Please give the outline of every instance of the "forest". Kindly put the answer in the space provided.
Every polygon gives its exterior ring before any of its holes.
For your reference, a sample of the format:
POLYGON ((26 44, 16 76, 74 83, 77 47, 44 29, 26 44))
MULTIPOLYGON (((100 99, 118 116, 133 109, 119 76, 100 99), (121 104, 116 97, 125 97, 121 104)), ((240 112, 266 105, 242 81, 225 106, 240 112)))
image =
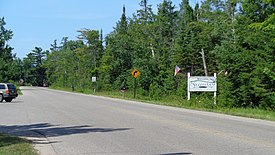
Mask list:
MULTIPOLYGON (((98 91, 118 91, 123 87, 133 91, 134 81, 131 73, 134 68, 140 70, 140 75, 137 79, 137 94, 156 100, 170 96, 175 96, 182 101, 187 99, 187 73, 190 72, 192 76, 212 76, 217 73, 218 88, 217 97, 217 106, 229 108, 236 107, 249 108, 259 108, 267 110, 275 110, 275 94, 274 90, 275 82, 275 0, 204 0, 192 7, 187 0, 183 0, 179 6, 175 6, 171 0, 164 0, 156 7, 158 11, 154 12, 149 0, 140 0, 140 8, 132 16, 126 15, 126 7, 122 7, 121 17, 114 25, 114 30, 103 38, 103 30, 84 29, 76 30, 79 34, 76 40, 70 40, 66 36, 59 42, 54 38, 49 51, 36 46, 22 61, 12 53, 13 48, 9 46, 8 41, 13 37, 13 31, 5 28, 4 17, 0 19, 0 81, 3 82, 24 80, 24 84, 36 86, 47 86, 69 88, 73 86, 75 90, 93 89, 92 77, 97 77, 96 87, 98 91), (175 76, 174 71, 176 64, 182 70, 175 76), (202 64, 204 55, 206 67, 202 64)), ((194 93, 194 97, 207 98, 212 98, 213 94, 203 93, 194 93)))

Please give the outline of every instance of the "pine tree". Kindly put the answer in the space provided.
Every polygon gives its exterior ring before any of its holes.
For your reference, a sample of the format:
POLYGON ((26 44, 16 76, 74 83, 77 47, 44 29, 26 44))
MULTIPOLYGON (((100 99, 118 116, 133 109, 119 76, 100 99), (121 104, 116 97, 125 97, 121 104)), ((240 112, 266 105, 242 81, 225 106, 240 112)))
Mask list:
POLYGON ((193 15, 193 10, 189 4, 188 0, 183 0, 180 6, 179 19, 179 27, 175 48, 176 46, 176 51, 175 62, 180 66, 184 72, 191 72, 191 75, 198 75, 201 73, 200 68, 202 68, 202 66, 199 52, 200 52, 201 48, 205 48, 204 45, 203 41, 207 39, 203 38, 208 36, 203 35, 204 31, 206 25, 202 22, 195 22, 194 13, 193 15))
POLYGON ((174 87, 173 74, 173 70, 174 64, 172 65, 173 61, 174 51, 175 38, 176 30, 177 12, 175 11, 175 7, 170 0, 165 0, 160 4, 158 6, 158 13, 156 17, 155 27, 156 27, 154 34, 155 44, 152 45, 151 49, 154 54, 154 59, 156 63, 156 68, 158 69, 154 71, 157 75, 154 79, 154 83, 151 84, 150 89, 150 96, 154 98, 158 97, 161 94, 165 95, 166 94, 170 94, 174 87))
POLYGON ((152 9, 152 5, 150 5, 148 4, 148 0, 141 0, 139 4, 142 9, 138 10, 137 11, 137 17, 139 20, 139 22, 147 24, 153 22, 154 20, 154 15, 152 9))
POLYGON ((153 82, 153 78, 156 77, 157 73, 156 62, 154 58, 154 45, 156 45, 155 33, 156 27, 156 23, 155 25, 156 18, 152 10, 152 9, 151 5, 149 5, 147 0, 143 0, 139 3, 141 8, 137 11, 137 15, 134 15, 133 19, 131 19, 129 27, 129 35, 131 40, 130 44, 133 50, 133 67, 137 68, 141 71, 141 75, 139 79, 140 82, 139 82, 142 89, 142 93, 147 94, 150 88, 150 86, 153 82))
POLYGON ((122 14, 120 20, 118 21, 114 30, 106 39, 106 52, 103 57, 104 57, 104 64, 105 62, 104 68, 107 69, 112 69, 109 73, 105 73, 105 77, 110 80, 112 80, 108 82, 112 84, 114 83, 114 88, 119 88, 123 83, 127 83, 127 78, 132 67, 132 49, 130 45, 130 43, 128 31, 128 22, 126 16, 126 9, 124 5, 123 7, 122 14), (112 58, 114 59, 112 63, 113 64, 108 64, 111 57, 112 58), (110 65, 108 66, 105 65, 110 65))
POLYGON ((18 81, 21 75, 20 76, 20 72, 18 72, 20 69, 20 65, 16 59, 15 55, 13 54, 12 53, 13 48, 9 46, 8 41, 12 39, 13 33, 12 31, 5 28, 6 22, 4 21, 4 17, 2 18, 0 18, 0 81, 5 82, 14 81, 18 81))
POLYGON ((33 52, 28 53, 26 58, 23 59, 24 73, 24 77, 26 82, 33 85, 38 86, 43 86, 46 80, 45 72, 46 70, 44 66, 43 65, 44 61, 46 58, 47 52, 42 50, 43 49, 39 47, 35 47, 35 49, 31 51, 33 52))
POLYGON ((274 45, 271 40, 273 34, 261 30, 249 29, 251 23, 264 21, 272 12, 269 11, 270 7, 268 7, 260 1, 253 1, 255 3, 250 3, 251 1, 245 1, 241 3, 242 7, 241 15, 235 15, 233 7, 237 7, 234 1, 228 1, 224 12, 229 16, 224 16, 228 23, 226 27, 220 27, 227 30, 220 45, 216 46, 217 60, 219 69, 226 73, 222 79, 220 96, 222 100, 226 100, 222 103, 228 106, 244 107, 262 107, 267 109, 269 108, 274 109, 274 92, 271 85, 274 85, 274 77, 272 81, 272 76, 269 76, 270 70, 274 70, 274 55, 274 45), (257 14, 261 19, 253 15, 257 14), (235 17, 236 21, 231 17, 235 17), (228 101, 232 102, 228 105, 228 101), (233 102, 231 98, 235 99, 233 102))

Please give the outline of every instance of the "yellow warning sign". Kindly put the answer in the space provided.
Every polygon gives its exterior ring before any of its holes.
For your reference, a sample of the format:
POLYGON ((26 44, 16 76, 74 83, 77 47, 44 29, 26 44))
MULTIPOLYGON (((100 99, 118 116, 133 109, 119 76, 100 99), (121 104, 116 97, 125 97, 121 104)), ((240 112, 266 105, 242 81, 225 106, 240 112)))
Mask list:
POLYGON ((140 73, 136 68, 131 72, 133 73, 131 73, 134 78, 137 78, 140 74, 140 73))

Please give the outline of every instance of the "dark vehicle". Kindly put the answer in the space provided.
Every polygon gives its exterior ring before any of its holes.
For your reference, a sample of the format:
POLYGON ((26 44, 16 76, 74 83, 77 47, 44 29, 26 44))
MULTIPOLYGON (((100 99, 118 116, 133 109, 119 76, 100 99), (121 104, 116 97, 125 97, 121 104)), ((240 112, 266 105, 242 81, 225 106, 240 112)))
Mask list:
POLYGON ((6 102, 10 102, 18 96, 17 90, 15 86, 11 83, 0 83, 0 101, 1 103, 4 99, 6 102))

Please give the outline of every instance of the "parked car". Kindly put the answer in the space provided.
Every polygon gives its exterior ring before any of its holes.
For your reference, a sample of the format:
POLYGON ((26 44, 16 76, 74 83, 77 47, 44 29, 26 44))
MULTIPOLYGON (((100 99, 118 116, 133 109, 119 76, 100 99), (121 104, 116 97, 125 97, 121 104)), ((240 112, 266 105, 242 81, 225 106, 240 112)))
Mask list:
POLYGON ((0 83, 0 101, 1 103, 4 99, 6 102, 10 102, 18 96, 17 90, 15 85, 14 87, 14 84, 10 83, 0 83))

